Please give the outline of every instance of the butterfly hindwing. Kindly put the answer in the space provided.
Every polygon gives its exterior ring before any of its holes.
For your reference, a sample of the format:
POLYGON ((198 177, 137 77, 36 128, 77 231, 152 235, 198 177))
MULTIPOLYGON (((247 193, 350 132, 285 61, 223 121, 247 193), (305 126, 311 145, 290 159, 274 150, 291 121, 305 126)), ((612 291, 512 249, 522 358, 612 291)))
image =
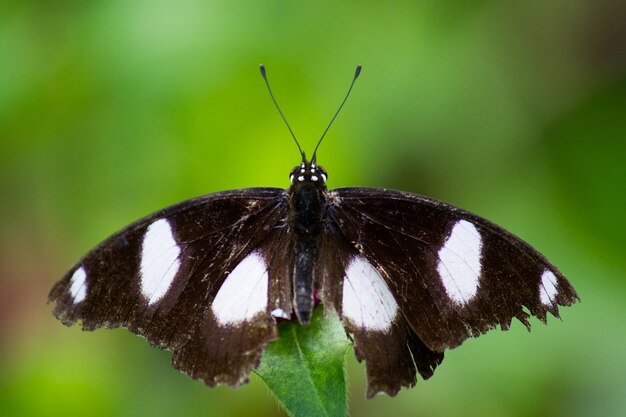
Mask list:
POLYGON ((393 396, 403 387, 412 387, 416 382, 416 370, 426 379, 432 376, 434 370, 443 359, 443 353, 434 352, 427 348, 412 330, 398 310, 397 306, 386 284, 380 275, 343 235, 335 223, 331 221, 325 224, 326 229, 321 245, 318 277, 322 280, 319 284, 323 302, 334 309, 342 318, 344 328, 353 340, 355 353, 359 361, 365 360, 368 385, 367 396, 371 397, 381 391, 393 396))
POLYGON ((250 369, 257 364, 260 353, 267 342, 277 336, 269 297, 277 298, 289 277, 273 274, 274 280, 269 282, 269 270, 272 252, 266 249, 267 236, 283 229, 288 202, 285 189, 257 188, 216 193, 181 203, 142 219, 106 240, 88 254, 65 275, 52 289, 48 300, 56 302, 54 314, 67 325, 80 320, 84 329, 91 330, 101 327, 125 327, 147 339, 152 344, 175 351, 174 362, 176 367, 212 385, 221 382, 238 385, 245 381, 250 369))
POLYGON ((280 319, 290 319, 292 310, 291 275, 288 261, 292 258, 287 223, 280 222, 272 226, 268 222, 269 231, 257 247, 235 262, 236 266, 221 285, 220 289, 196 330, 192 335, 188 343, 174 353, 173 366, 187 373, 194 379, 202 379, 209 387, 220 383, 226 383, 232 386, 238 386, 247 382, 251 371, 258 366, 265 345, 278 336, 276 321, 280 319))
POLYGON ((558 317, 558 305, 570 305, 577 301, 577 294, 562 274, 533 248, 501 228, 471 213, 431 199, 400 191, 364 188, 344 188, 331 191, 328 215, 352 245, 383 279, 407 322, 428 349, 437 352, 456 347, 469 337, 481 334, 499 325, 507 329, 514 317, 529 326, 527 319, 530 314, 545 321, 547 311, 558 317))

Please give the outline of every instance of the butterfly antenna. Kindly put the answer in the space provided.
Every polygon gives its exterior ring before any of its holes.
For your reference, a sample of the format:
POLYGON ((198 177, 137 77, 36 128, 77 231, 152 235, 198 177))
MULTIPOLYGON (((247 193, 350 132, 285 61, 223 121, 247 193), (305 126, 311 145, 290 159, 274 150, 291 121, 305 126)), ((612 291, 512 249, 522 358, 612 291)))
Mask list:
POLYGON ((272 99, 274 104, 285 123, 295 142, 302 157, 302 162, 306 162, 306 158, 304 153, 294 133, 285 117, 282 112, 273 94, 267 78, 265 67, 263 64, 260 64, 260 71, 263 78, 265 82, 270 95, 272 99))
POLYGON ((352 81, 346 95, 341 104, 323 133, 316 146, 314 150, 311 162, 316 164, 316 152, 323 139, 339 113, 347 100, 355 83, 355 82, 360 74, 362 66, 360 65, 361 64, 357 65, 353 80, 352 81))

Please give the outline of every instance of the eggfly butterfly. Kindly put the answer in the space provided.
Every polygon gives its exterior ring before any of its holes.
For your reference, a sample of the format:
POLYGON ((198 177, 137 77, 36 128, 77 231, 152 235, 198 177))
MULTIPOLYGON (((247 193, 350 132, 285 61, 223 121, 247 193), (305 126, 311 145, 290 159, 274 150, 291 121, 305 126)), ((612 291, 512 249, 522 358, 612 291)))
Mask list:
MULTIPOLYGON (((327 189, 327 172, 315 161, 320 139, 309 162, 296 139, 303 161, 290 172, 290 188, 249 188, 215 193, 188 200, 145 217, 105 240, 74 265, 52 288, 48 300, 55 302, 54 315, 67 326, 81 320, 83 329, 123 327, 146 338, 152 345, 173 351, 173 366, 195 379, 201 379, 209 386, 221 383, 237 386, 247 382, 251 371, 258 365, 265 346, 278 337, 277 322, 290 319, 308 325, 315 302, 337 313, 353 342, 357 358, 366 362, 369 397, 381 391, 391 395, 416 383, 416 372, 427 380, 443 359, 443 352, 498 326, 506 330, 514 317, 530 328, 530 314, 545 322, 548 313, 559 317, 558 306, 569 306, 578 300, 575 290, 555 266, 525 242, 489 221, 451 205, 408 192, 371 188, 327 189)), ((344 104, 361 70, 359 65, 346 96, 326 131, 344 104)), ((275 104, 263 66, 260 69, 275 104)))

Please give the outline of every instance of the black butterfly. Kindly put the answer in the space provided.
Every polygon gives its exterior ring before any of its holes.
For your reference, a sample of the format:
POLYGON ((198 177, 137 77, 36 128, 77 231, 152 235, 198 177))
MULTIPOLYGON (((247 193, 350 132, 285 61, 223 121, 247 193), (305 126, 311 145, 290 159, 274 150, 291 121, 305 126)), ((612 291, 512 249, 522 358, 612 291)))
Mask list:
MULTIPOLYGON (((572 305, 579 298, 567 279, 535 249, 505 230, 473 214, 441 202, 406 192, 372 188, 326 189, 327 172, 316 163, 316 147, 310 162, 299 147, 303 161, 290 172, 291 188, 252 188, 220 192, 189 200, 145 217, 104 241, 78 262, 52 289, 48 300, 56 302, 54 313, 67 326, 81 320, 86 331, 102 327, 125 327, 161 348, 173 350, 173 366, 210 386, 220 383, 236 386, 248 382, 249 373, 258 365, 265 345, 277 337, 277 322, 294 316, 304 325, 308 324, 316 300, 337 313, 354 342, 357 359, 366 361, 369 397, 381 391, 391 395, 416 383, 416 371, 427 380, 443 359, 443 352, 498 326, 506 330, 514 317, 529 327, 530 314, 545 322, 547 311, 558 318, 558 306, 572 305)), ((359 65, 349 90, 333 120, 346 100, 361 70, 359 65)))

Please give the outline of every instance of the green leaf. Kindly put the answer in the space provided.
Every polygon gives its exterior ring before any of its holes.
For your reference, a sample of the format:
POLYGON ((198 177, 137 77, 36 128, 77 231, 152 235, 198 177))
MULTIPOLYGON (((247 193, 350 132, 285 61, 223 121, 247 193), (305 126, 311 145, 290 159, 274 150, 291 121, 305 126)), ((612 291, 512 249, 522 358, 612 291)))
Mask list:
POLYGON ((322 305, 314 310, 310 325, 303 326, 296 322, 287 322, 279 325, 279 339, 269 344, 263 356, 261 363, 256 372, 268 386, 278 401, 290 415, 295 417, 312 416, 345 417, 347 413, 347 394, 345 368, 345 359, 350 343, 336 314, 328 312, 325 319, 322 305))

